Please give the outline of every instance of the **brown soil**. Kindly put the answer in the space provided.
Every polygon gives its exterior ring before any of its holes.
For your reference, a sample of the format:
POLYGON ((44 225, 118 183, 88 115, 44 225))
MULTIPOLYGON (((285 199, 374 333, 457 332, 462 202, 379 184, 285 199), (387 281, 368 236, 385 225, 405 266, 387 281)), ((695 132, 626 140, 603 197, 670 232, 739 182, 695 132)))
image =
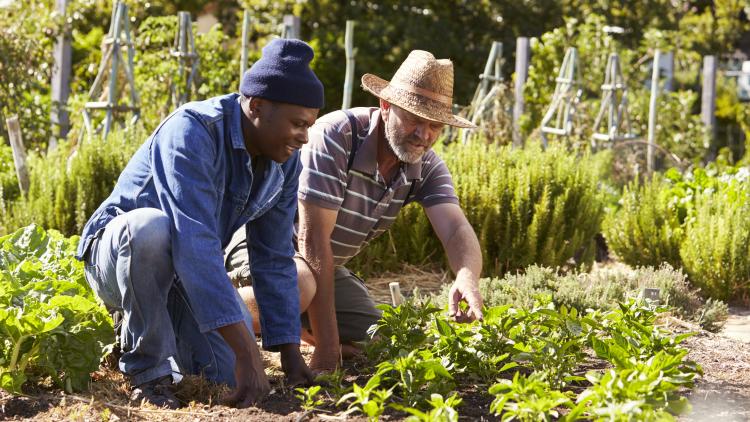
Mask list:
MULTIPOLYGON (((293 391, 284 385, 277 354, 263 352, 268 374, 272 381, 273 393, 260 406, 247 409, 234 409, 218 404, 229 389, 208 383, 197 377, 187 377, 177 386, 177 394, 186 407, 176 411, 160 410, 150 405, 128 402, 128 384, 117 370, 106 367, 95 373, 88 392, 75 395, 68 395, 53 387, 40 387, 24 396, 12 396, 0 389, 0 420, 91 420, 110 421, 125 420, 174 421, 187 419, 193 421, 270 421, 343 420, 342 409, 328 404, 321 409, 310 412, 303 410, 293 391)), ((684 343, 691 351, 688 357, 703 366, 704 374, 689 395, 694 410, 692 414, 681 419, 692 421, 714 420, 721 421, 750 421, 750 344, 723 336, 701 332, 684 343)), ((424 291, 439 291, 441 284, 447 281, 446 273, 434 273, 409 269, 408 274, 389 275, 367 281, 380 302, 389 302, 388 281, 397 278, 401 283, 402 293, 410 293, 417 285, 424 291)), ((459 409, 462 420, 498 420, 489 414, 490 397, 486 393, 487 385, 470 385, 461 388, 459 392, 464 401, 459 409)), ((363 373, 366 363, 362 360, 345 361, 346 384, 354 382, 363 385, 367 380, 363 373)), ((697 327, 671 318, 665 323, 676 331, 699 331, 697 327)), ((399 420, 401 416, 386 412, 383 420, 399 420)), ((364 416, 358 415, 349 416, 346 420, 365 421, 364 416)), ((309 359, 311 348, 303 346, 303 353, 309 359)))

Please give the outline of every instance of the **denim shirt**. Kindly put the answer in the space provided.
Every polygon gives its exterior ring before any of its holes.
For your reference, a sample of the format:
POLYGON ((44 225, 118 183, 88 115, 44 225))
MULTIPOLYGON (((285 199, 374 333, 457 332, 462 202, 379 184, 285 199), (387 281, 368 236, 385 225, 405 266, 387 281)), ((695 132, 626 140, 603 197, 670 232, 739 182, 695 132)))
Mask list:
POLYGON ((245 147, 241 127, 241 112, 238 93, 186 104, 166 118, 135 154, 120 176, 112 193, 95 212, 84 227, 76 258, 82 259, 93 238, 115 216, 137 208, 156 208, 162 210, 171 221, 172 255, 177 278, 186 291, 192 311, 201 331, 205 332, 243 320, 234 288, 225 270, 223 250, 237 229, 246 226, 254 292, 259 304, 264 348, 272 348, 280 344, 299 343, 300 324, 298 287, 292 239, 297 202, 298 179, 301 167, 298 151, 282 164, 269 160, 262 174, 252 175, 251 158, 245 147), (254 177, 262 177, 261 181, 252 189, 254 177))

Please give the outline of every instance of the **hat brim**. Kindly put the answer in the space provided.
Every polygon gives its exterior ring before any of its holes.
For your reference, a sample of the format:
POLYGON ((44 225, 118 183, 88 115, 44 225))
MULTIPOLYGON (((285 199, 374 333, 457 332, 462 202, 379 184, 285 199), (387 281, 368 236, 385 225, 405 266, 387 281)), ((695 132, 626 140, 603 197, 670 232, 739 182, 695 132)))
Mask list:
POLYGON ((364 74, 361 80, 363 89, 371 93, 377 97, 408 111, 420 117, 433 121, 460 128, 476 128, 477 126, 464 118, 453 114, 446 110, 446 106, 433 100, 425 98, 413 93, 401 90, 392 86, 389 86, 389 82, 373 74, 364 74))

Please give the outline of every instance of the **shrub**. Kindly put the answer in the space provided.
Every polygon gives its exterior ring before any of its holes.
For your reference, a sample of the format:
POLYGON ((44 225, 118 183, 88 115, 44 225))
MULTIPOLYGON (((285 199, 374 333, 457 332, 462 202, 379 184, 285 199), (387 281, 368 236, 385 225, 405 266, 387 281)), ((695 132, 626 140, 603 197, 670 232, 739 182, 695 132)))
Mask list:
MULTIPOLYGON (((644 288, 658 288, 660 292, 660 301, 665 305, 673 307, 673 312, 680 317, 697 322, 707 330, 718 331, 727 317, 727 306, 722 302, 713 300, 703 301, 697 289, 691 287, 685 274, 666 263, 655 269, 651 267, 600 269, 587 273, 561 273, 551 268, 534 265, 527 268, 523 273, 509 274, 502 278, 485 278, 480 280, 480 290, 486 307, 506 305, 521 307, 532 307, 541 297, 550 297, 557 306, 564 306, 577 309, 582 312, 588 309, 615 309, 618 303, 639 296, 644 288)), ((450 286, 446 285, 443 290, 435 299, 435 304, 445 307, 450 286)))
POLYGON ((675 171, 670 171, 663 177, 657 175, 643 186, 632 185, 623 196, 621 208, 605 218, 605 232, 609 245, 623 261, 631 265, 658 265, 662 262, 667 262, 676 267, 684 268, 692 283, 701 288, 705 296, 723 300, 747 298, 750 287, 750 190, 746 186, 750 171, 744 168, 738 169, 728 169, 722 176, 713 176, 706 170, 698 169, 684 177, 675 171))
POLYGON ((67 235, 78 234, 94 211, 111 192, 121 172, 135 151, 146 138, 145 132, 139 126, 128 130, 111 132, 105 141, 98 137, 92 137, 85 140, 71 156, 72 147, 68 144, 62 144, 53 152, 45 156, 31 155, 29 159, 30 186, 28 195, 6 203, 6 207, 0 211, 0 223, 3 232, 8 232, 32 222, 44 227, 57 229, 67 235))
POLYGON ((750 202, 747 190, 743 188, 738 192, 739 197, 727 197, 726 194, 713 192, 700 194, 697 199, 694 215, 686 222, 685 239, 680 250, 685 270, 692 281, 711 297, 723 300, 736 298, 740 295, 747 297, 750 292, 750 202))
POLYGON ((632 265, 643 265, 658 266, 664 261, 676 266, 680 265, 679 249, 683 238, 681 223, 675 203, 663 193, 669 185, 667 181, 657 175, 642 185, 636 180, 625 188, 620 202, 621 207, 613 213, 608 214, 604 221, 604 232, 609 246, 623 262, 632 265))
MULTIPOLYGON (((593 237, 599 230, 603 213, 603 199, 600 193, 596 170, 588 166, 589 155, 579 156, 560 147, 554 147, 544 151, 537 147, 530 147, 522 150, 473 142, 463 145, 454 143, 437 149, 450 169, 462 209, 477 233, 483 254, 485 273, 498 274, 523 268, 534 263, 549 266, 567 266, 573 264, 591 264, 595 252, 593 237)), ((353 263, 353 267, 365 273, 373 272, 371 265, 377 259, 379 271, 395 268, 396 263, 406 261, 411 263, 444 262, 442 248, 421 208, 417 205, 411 205, 402 211, 388 234, 367 247, 353 263)))

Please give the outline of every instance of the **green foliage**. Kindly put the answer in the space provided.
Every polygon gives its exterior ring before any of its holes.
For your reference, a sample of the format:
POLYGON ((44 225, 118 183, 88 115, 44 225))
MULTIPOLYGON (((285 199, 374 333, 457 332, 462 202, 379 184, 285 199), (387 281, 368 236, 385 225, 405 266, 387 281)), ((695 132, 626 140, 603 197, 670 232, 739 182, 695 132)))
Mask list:
POLYGON ((135 151, 146 138, 145 132, 138 126, 125 131, 116 131, 110 134, 105 141, 98 137, 87 138, 71 156, 71 148, 66 144, 62 144, 53 152, 44 156, 33 155, 29 157, 29 174, 31 183, 28 195, 14 200, 4 200, 5 206, 0 214, 0 222, 3 231, 7 232, 33 222, 43 227, 54 228, 68 235, 79 234, 88 219, 105 198, 109 196, 119 175, 135 151))
POLYGON ((323 400, 318 399, 318 396, 322 387, 319 385, 315 385, 307 388, 296 388, 295 390, 298 394, 295 396, 300 400, 303 409, 309 411, 313 410, 324 403, 323 400))
POLYGON ((0 192, 0 197, 7 201, 16 199, 20 194, 20 190, 12 153, 12 148, 8 145, 0 145, 0 188, 2 189, 0 192))
POLYGON ((517 371, 512 380, 503 380, 489 389, 489 393, 496 396, 490 406, 490 411, 497 415, 502 414, 502 421, 516 420, 525 422, 538 421, 550 421, 560 416, 557 409, 563 406, 570 406, 571 401, 570 395, 551 388, 540 373, 533 373, 528 376, 522 376, 517 371))
MULTIPOLYGON (((337 109, 341 103, 343 88, 345 55, 344 44, 345 23, 348 18, 356 21, 354 40, 356 60, 355 81, 365 73, 371 73, 389 79, 412 49, 430 50, 439 58, 452 58, 455 69, 454 102, 465 105, 469 102, 479 81, 477 75, 481 73, 493 41, 501 41, 504 45, 504 57, 511 59, 517 35, 535 36, 561 23, 563 2, 551 2, 536 0, 521 3, 507 2, 477 2, 430 0, 406 3, 391 0, 380 2, 343 2, 328 0, 309 2, 294 1, 241 0, 242 6, 251 10, 254 16, 253 37, 261 47, 271 34, 280 34, 279 25, 284 14, 293 13, 302 18, 302 39, 309 41, 316 48, 316 57, 312 67, 326 88, 326 112, 337 109)), ((362 106, 376 104, 376 98, 362 90, 354 88, 351 104, 362 106)), ((505 66, 505 73, 512 71, 509 66, 505 66)))
MULTIPOLYGON (((510 305, 528 308, 533 306, 540 297, 550 297, 553 303, 583 312, 589 309, 610 310, 618 303, 639 296, 644 288, 656 288, 660 290, 660 303, 671 308, 674 313, 680 317, 697 322, 705 329, 715 332, 721 329, 728 315, 727 305, 720 301, 708 299, 704 302, 700 297, 697 290, 691 286, 685 274, 679 270, 675 270, 668 264, 662 264, 659 268, 643 267, 631 269, 605 269, 593 271, 589 273, 560 273, 550 268, 531 266, 522 273, 516 274, 508 274, 502 278, 485 278, 480 280, 480 292, 487 307, 510 305)), ((449 287, 445 286, 435 301, 438 306, 446 306, 449 287)))
POLYGON ((658 266, 664 261, 680 267, 679 248, 684 236, 682 226, 685 211, 680 202, 675 196, 670 196, 663 194, 670 182, 657 175, 642 185, 636 180, 625 188, 620 203, 620 209, 608 215, 604 222, 604 230, 608 245, 623 262, 634 265, 658 266))
MULTIPOLYGON (((485 273, 499 274, 523 268, 534 263, 553 267, 568 265, 572 261, 580 265, 591 265, 594 255, 594 236, 598 231, 603 214, 604 198, 600 193, 597 169, 586 165, 590 155, 579 156, 560 147, 554 147, 544 151, 533 146, 522 150, 473 142, 465 145, 451 144, 438 149, 452 175, 461 206, 478 236, 483 253, 485 273)), ((352 267, 364 273, 372 273, 371 263, 377 262, 379 271, 396 268, 403 261, 419 264, 439 261, 442 257, 440 242, 433 233, 430 223, 418 205, 412 205, 403 210, 387 235, 367 246, 353 262, 352 267)))
POLYGON ((702 289, 705 295, 722 300, 735 299, 748 294, 750 278, 750 226, 747 222, 750 211, 750 191, 746 185, 748 170, 743 169, 733 169, 720 176, 712 175, 711 170, 696 169, 692 174, 684 176, 675 171, 667 172, 666 177, 655 175, 653 179, 642 186, 634 185, 623 194, 622 207, 608 216, 605 221, 605 233, 610 246, 623 261, 631 265, 656 265, 660 262, 667 262, 676 267, 683 267, 692 283, 702 289))
POLYGON ((0 7, 0 55, 3 59, 0 63, 0 135, 7 137, 5 118, 18 114, 23 138, 32 145, 45 145, 49 134, 50 89, 49 83, 52 68, 51 57, 53 36, 62 23, 60 17, 48 12, 54 1, 13 2, 5 7, 0 7))
POLYGON ((414 408, 403 408, 404 411, 412 415, 405 419, 408 422, 458 422, 459 416, 456 407, 460 405, 463 400, 455 393, 445 400, 441 394, 432 394, 430 399, 427 401, 431 407, 428 411, 424 412, 414 408))
MULTIPOLYGON (((172 101, 170 89, 184 90, 186 79, 179 74, 179 62, 170 52, 174 47, 174 40, 177 29, 177 16, 165 16, 163 17, 149 17, 143 20, 138 30, 136 40, 137 53, 135 63, 135 74, 136 84, 141 97, 141 117, 144 121, 144 127, 153 128, 177 106, 172 101)), ((238 86, 238 74, 239 62, 237 56, 238 50, 236 40, 231 40, 222 30, 221 25, 216 25, 206 34, 195 34, 195 47, 199 57, 199 70, 196 85, 197 89, 191 85, 188 98, 193 100, 203 99, 236 91, 238 86)))
POLYGON ((414 350, 409 353, 381 363, 377 365, 377 372, 383 381, 395 381, 396 391, 408 406, 417 406, 424 405, 433 394, 443 395, 449 393, 454 387, 453 377, 443 363, 428 350, 414 350))
POLYGON ((630 301, 617 304, 613 310, 578 312, 574 309, 552 305, 547 298, 541 297, 532 308, 515 308, 508 305, 486 309, 484 320, 464 325, 451 321, 443 314, 430 311, 422 312, 420 302, 408 302, 396 308, 384 306, 384 315, 397 324, 391 327, 382 320, 372 331, 373 340, 367 347, 374 357, 383 359, 365 388, 354 386, 354 391, 340 400, 339 404, 350 401, 350 409, 364 409, 362 403, 372 403, 370 392, 380 390, 388 393, 382 401, 375 399, 370 415, 381 414, 385 405, 423 419, 439 405, 444 406, 443 400, 434 401, 436 391, 450 389, 453 381, 481 379, 482 384, 492 384, 488 392, 496 397, 489 409, 503 420, 576 420, 582 418, 599 420, 611 415, 625 419, 654 414, 666 419, 689 410, 688 402, 678 394, 681 388, 691 388, 702 369, 693 362, 686 360, 687 350, 679 344, 692 334, 674 336, 654 325, 659 315, 666 310, 643 302, 630 301), (414 332, 410 325, 402 323, 408 317, 413 324, 425 333, 416 344, 409 338, 414 332), (603 369, 586 372, 586 378, 578 375, 583 368, 602 367, 601 362, 592 361, 587 350, 606 363, 603 369), (516 368, 512 379, 506 378, 506 371, 516 368), (407 339, 402 345, 393 339, 407 339), (467 353, 456 353, 464 348, 467 353), (381 386, 391 386, 384 391, 381 386))
POLYGON ((352 386, 353 391, 341 397, 336 405, 340 405, 350 401, 348 408, 347 413, 358 411, 367 415, 369 422, 373 422, 378 421, 380 417, 386 409, 387 400, 392 396, 394 386, 389 389, 380 388, 381 378, 380 374, 374 374, 368 381, 364 387, 361 387, 355 383, 352 386))
POLYGON ((695 210, 685 224, 685 241, 681 244, 680 252, 685 270, 693 282, 709 296, 721 300, 726 300, 750 295, 750 192, 744 187, 733 193, 736 197, 718 192, 699 194, 696 199, 695 210))
POLYGON ((91 372, 97 369, 102 358, 108 352, 114 340, 112 322, 107 312, 95 299, 84 278, 82 264, 74 258, 78 237, 66 239, 56 231, 47 232, 32 224, 0 239, 0 345, 0 387, 12 393, 21 393, 26 381, 35 381, 42 377, 49 377, 60 387, 69 392, 86 389, 91 372))

